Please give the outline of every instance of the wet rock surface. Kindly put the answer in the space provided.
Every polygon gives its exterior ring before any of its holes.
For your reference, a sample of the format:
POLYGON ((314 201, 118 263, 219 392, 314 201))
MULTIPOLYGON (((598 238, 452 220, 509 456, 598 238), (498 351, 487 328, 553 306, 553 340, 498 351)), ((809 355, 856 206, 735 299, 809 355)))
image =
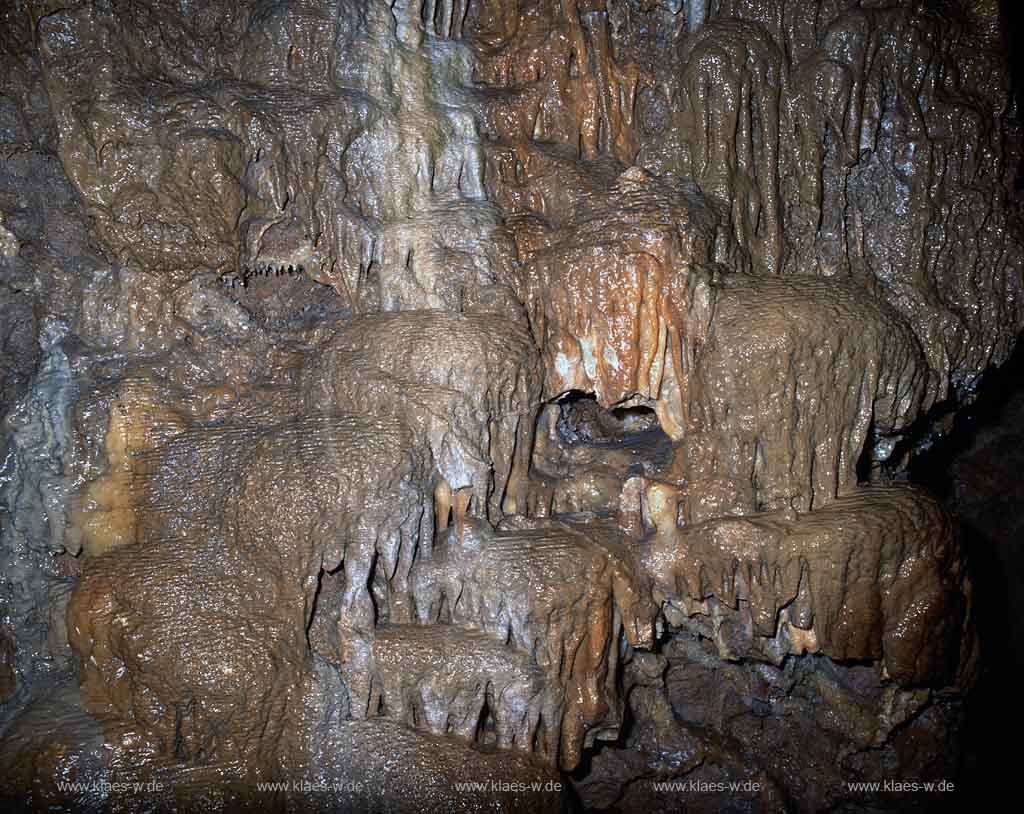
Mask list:
POLYGON ((1020 213, 1013 180, 1021 154, 1017 102, 1011 95, 1011 20, 990 0, 786 3, 779 0, 491 0, 89 3, 18 0, 0 8, 0 793, 9 810, 154 811, 927 811, 964 798, 932 790, 873 791, 865 782, 976 784, 1002 763, 987 741, 999 714, 987 697, 1010 692, 1018 600, 1015 400, 985 432, 970 433, 970 411, 1008 359, 1024 322, 1020 213), (961 444, 949 482, 928 470, 948 433, 961 444))
POLYGON ((906 488, 862 487, 857 493, 807 515, 764 512, 753 517, 712 520, 684 529, 660 526, 638 547, 642 564, 655 578, 655 598, 668 605, 666 619, 686 628, 694 623, 704 638, 714 641, 723 659, 761 657, 781 664, 786 653, 822 652, 842 662, 881 661, 887 675, 903 686, 951 682, 962 669, 969 670, 976 651, 972 637, 961 634, 969 613, 965 597, 970 594, 956 550, 952 531, 940 508, 928 496, 906 488))

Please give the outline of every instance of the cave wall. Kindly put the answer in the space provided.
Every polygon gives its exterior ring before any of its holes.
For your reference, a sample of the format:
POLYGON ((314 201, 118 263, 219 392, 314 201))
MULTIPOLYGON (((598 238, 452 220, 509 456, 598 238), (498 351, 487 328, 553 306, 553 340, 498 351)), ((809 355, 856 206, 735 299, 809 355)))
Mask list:
POLYGON ((28 2, 5 3, 0 39, 0 400, 6 446, 0 477, 0 724, 6 797, 30 808, 63 801, 53 776, 161 781, 164 797, 97 795, 74 803, 104 810, 251 803, 260 777, 342 784, 333 794, 268 797, 268 804, 428 810, 578 806, 587 810, 720 809, 721 799, 655 792, 659 780, 755 780, 762 792, 732 801, 744 810, 860 810, 846 780, 948 776, 956 769, 962 701, 979 668, 969 564, 943 511, 927 493, 900 485, 923 440, 948 429, 987 371, 1008 360, 1024 321, 1021 230, 1013 183, 1021 151, 1000 7, 991 0, 706 0, 343 0, 339 2, 28 2), (454 789, 467 773, 575 787, 563 797, 454 789), (823 744, 813 761, 801 756, 811 736, 823 744))

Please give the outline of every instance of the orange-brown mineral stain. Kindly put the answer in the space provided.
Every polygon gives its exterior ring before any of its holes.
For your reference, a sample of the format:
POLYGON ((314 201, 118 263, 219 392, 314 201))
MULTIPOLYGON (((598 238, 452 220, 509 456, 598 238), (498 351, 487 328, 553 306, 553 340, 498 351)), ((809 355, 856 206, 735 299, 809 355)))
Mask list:
POLYGON ((137 487, 139 472, 137 456, 155 449, 158 443, 156 428, 179 425, 182 420, 181 414, 161 403, 156 393, 132 381, 111 401, 103 448, 106 460, 106 471, 99 477, 86 483, 74 505, 68 532, 68 540, 72 549, 80 548, 91 558, 139 540, 140 518, 137 487))

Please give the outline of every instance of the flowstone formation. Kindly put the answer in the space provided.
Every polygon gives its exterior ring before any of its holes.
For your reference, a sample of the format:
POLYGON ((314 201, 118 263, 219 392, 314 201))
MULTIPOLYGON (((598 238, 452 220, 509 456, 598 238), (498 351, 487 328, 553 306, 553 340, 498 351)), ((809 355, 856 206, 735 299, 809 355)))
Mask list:
POLYGON ((940 504, 906 479, 910 463, 972 398, 985 371, 1006 361, 1024 324, 1024 246, 1012 181, 1021 152, 999 8, 993 0, 422 0, 99 2, 7 2, 0 27, 0 400, 6 437, 0 487, 0 797, 14 811, 843 811, 929 809, 935 795, 870 793, 861 782, 957 782, 964 701, 982 667, 969 559, 940 504))

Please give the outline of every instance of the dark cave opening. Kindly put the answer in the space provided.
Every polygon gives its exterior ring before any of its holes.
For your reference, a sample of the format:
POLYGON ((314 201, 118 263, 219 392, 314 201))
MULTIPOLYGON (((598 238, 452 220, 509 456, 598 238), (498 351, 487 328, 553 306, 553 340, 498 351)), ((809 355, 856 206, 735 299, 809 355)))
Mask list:
POLYGON ((646 405, 623 405, 606 409, 599 404, 594 394, 573 390, 556 400, 560 410, 557 427, 560 438, 568 444, 586 444, 603 445, 627 442, 649 433, 662 433, 655 411, 646 405))
POLYGON ((488 699, 485 698, 477 723, 475 738, 475 743, 480 746, 486 748, 496 748, 497 742, 497 734, 496 721, 488 699))
MULTIPOLYGON (((1024 127, 1024 50, 1014 45, 1020 42, 1024 28, 1024 6, 1017 0, 1000 0, 1001 24, 1003 40, 1010 67, 1011 85, 1011 93, 1014 101, 1012 112, 1018 128, 1024 127)), ((1024 195, 1024 156, 1018 156, 1013 188, 1018 200, 1024 195)))
POLYGON ((973 585, 973 611, 981 645, 981 670, 978 683, 966 699, 964 728, 961 735, 964 753, 961 779, 971 789, 982 789, 1003 783, 1016 768, 1015 755, 995 733, 1012 732, 1024 724, 1024 716, 1016 705, 1005 701, 1015 696, 1024 662, 1024 552, 1019 544, 1024 537, 1024 380, 1024 350, 1019 344, 1009 362, 987 374, 978 388, 976 400, 957 415, 951 432, 914 457, 909 470, 910 480, 932 490, 952 516, 967 557, 967 565, 973 585))
POLYGON ((635 405, 626 407, 616 407, 610 411, 613 417, 622 422, 624 430, 641 431, 654 428, 658 423, 654 409, 644 405, 635 405))
POLYGON ((868 435, 868 439, 863 448, 856 464, 857 481, 862 484, 870 481, 872 470, 874 465, 873 454, 873 447, 875 439, 874 425, 871 429, 868 435))
POLYGON ((1013 46, 1020 39, 1024 22, 1024 8, 1018 0, 1000 0, 1000 5, 1003 36, 1010 65, 1013 89, 1018 105, 1018 115, 1020 115, 1019 107, 1024 97, 1024 52, 1013 46))

